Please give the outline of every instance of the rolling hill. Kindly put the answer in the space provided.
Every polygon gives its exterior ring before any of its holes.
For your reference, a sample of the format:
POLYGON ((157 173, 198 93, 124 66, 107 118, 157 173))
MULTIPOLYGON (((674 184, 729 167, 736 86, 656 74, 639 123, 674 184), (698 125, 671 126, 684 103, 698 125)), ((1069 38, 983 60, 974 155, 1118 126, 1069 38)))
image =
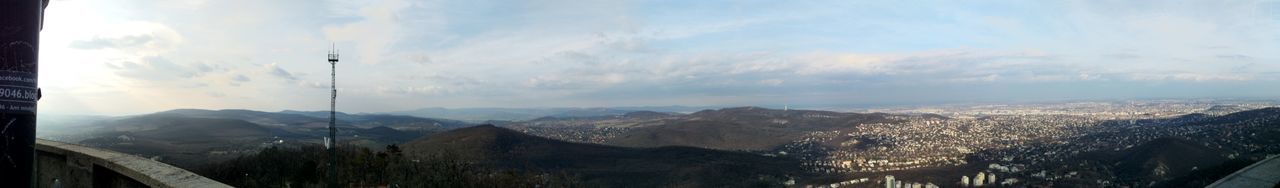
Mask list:
MULTIPOLYGON (((142 115, 108 118, 97 118, 85 125, 78 125, 84 129, 66 137, 76 143, 150 157, 182 167, 190 167, 210 162, 220 161, 255 152, 263 147, 298 144, 319 144, 328 134, 328 119, 297 114, 264 112, 245 110, 214 110, 180 109, 142 115)), ((427 134, 464 126, 460 121, 443 120, 394 115, 361 114, 344 116, 352 120, 338 122, 338 133, 340 144, 361 146, 378 149, 386 145, 403 143, 427 134)))
POLYGON ((106 132, 125 132, 139 139, 153 139, 164 140, 176 143, 225 142, 249 140, 271 136, 271 130, 267 128, 244 120, 197 117, 192 117, 169 114, 156 114, 107 122, 104 126, 106 132))
POLYGON ((742 152, 721 151, 688 147, 631 148, 567 142, 534 136, 490 125, 482 125, 430 135, 410 142, 403 146, 406 153, 413 156, 451 155, 486 165, 508 168, 534 168, 553 171, 562 171, 576 174, 590 185, 613 187, 735 187, 766 185, 776 186, 789 178, 802 175, 798 161, 787 158, 770 157, 742 152))
POLYGON ((1082 153, 1079 157, 1085 160, 1103 162, 1111 175, 1123 185, 1143 187, 1151 186, 1168 187, 1201 187, 1217 179, 1206 176, 1221 177, 1247 165, 1249 161, 1255 161, 1280 151, 1271 146, 1280 144, 1280 108, 1262 108, 1221 115, 1190 114, 1171 118, 1116 121, 1103 123, 1111 125, 1126 125, 1136 122, 1145 133, 1163 129, 1194 130, 1181 135, 1159 137, 1119 151, 1106 151, 1082 153))
POLYGON ((715 110, 706 110, 683 116, 675 120, 663 120, 659 125, 634 128, 606 142, 605 144, 634 147, 687 146, 727 150, 770 150, 794 140, 810 132, 817 131, 840 130, 852 128, 860 124, 897 121, 889 118, 893 115, 875 113, 868 114, 805 110, 783 110, 754 107, 738 107, 715 110))
MULTIPOLYGON (((260 125, 273 126, 290 126, 295 127, 306 126, 310 127, 321 126, 327 126, 327 119, 322 119, 306 116, 294 114, 276 113, 246 110, 233 109, 217 110, 189 109, 176 109, 167 111, 159 112, 149 115, 176 115, 188 117, 227 119, 237 119, 255 123, 260 125)), ((340 126, 344 126, 342 123, 340 126)))
POLYGON ((1216 166, 1228 160, 1220 154, 1224 153, 1217 149, 1207 147, 1189 140, 1175 137, 1166 137, 1156 139, 1122 151, 1115 163, 1116 174, 1123 180, 1136 180, 1159 181, 1188 174, 1194 170, 1216 166))
POLYGON ((261 143, 269 143, 279 132, 244 120, 200 117, 191 117, 175 114, 165 114, 162 113, 105 121, 78 143, 90 146, 150 157, 182 167, 192 167, 208 161, 216 161, 229 159, 238 151, 256 150, 261 143))

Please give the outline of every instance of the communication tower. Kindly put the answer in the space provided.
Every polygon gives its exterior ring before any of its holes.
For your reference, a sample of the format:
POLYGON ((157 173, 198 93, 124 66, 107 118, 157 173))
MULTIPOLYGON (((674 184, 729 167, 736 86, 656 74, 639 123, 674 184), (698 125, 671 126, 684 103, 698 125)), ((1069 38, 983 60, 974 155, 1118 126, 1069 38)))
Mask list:
POLYGON ((328 127, 329 131, 329 135, 325 140, 330 159, 328 163, 329 187, 337 187, 336 178, 336 164, 337 159, 336 150, 337 145, 336 138, 336 79, 336 64, 339 60, 338 52, 334 46, 331 46, 331 49, 328 55, 327 61, 331 64, 331 97, 329 123, 328 127))

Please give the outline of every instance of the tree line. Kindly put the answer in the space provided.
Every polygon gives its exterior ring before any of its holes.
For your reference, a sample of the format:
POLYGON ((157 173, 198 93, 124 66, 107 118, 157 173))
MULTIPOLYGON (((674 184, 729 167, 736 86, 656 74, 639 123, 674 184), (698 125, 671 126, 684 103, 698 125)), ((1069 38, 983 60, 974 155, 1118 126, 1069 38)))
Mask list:
POLYGON ((373 151, 368 148, 338 147, 337 177, 328 177, 327 168, 328 156, 325 148, 313 145, 292 147, 282 146, 265 148, 255 154, 243 156, 228 161, 206 165, 193 170, 198 174, 237 187, 325 187, 327 179, 336 179, 338 184, 344 187, 582 187, 581 181, 576 177, 566 173, 546 172, 531 168, 519 169, 497 169, 471 163, 453 156, 436 155, 417 157, 407 157, 397 145, 387 145, 384 151, 373 151))

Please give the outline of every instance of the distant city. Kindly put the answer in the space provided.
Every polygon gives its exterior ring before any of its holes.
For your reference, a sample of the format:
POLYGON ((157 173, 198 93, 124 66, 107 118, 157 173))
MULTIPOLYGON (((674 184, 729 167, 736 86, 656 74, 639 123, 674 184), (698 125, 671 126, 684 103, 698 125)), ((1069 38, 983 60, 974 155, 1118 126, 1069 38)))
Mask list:
MULTIPOLYGON (((1248 131, 1275 129, 1275 124, 1246 123, 1226 133, 1210 131, 1214 126, 1167 127, 1237 112, 1276 106, 1276 101, 1260 100, 1134 100, 1125 101, 990 105, 951 105, 862 109, 848 111, 863 113, 889 113, 893 122, 852 124, 849 129, 809 132, 802 137, 763 154, 771 156, 789 156, 802 159, 804 168, 812 172, 839 176, 829 184, 822 183, 815 187, 835 187, 883 182, 887 187, 981 186, 985 185, 1014 186, 1040 185, 1066 179, 1094 181, 1082 186, 1121 186, 1122 177, 1108 175, 1087 177, 1081 175, 1083 169, 1104 168, 1105 164, 1079 163, 1079 167, 1065 168, 1059 165, 1068 163, 1081 153, 1124 150, 1154 139, 1165 137, 1179 137, 1193 139, 1199 144, 1214 148, 1229 148, 1236 152, 1222 153, 1229 158, 1241 157, 1243 151, 1267 151, 1273 156, 1280 147, 1254 144, 1239 144, 1246 138, 1233 135, 1256 134, 1248 131), (917 176, 893 173, 923 169, 954 167, 970 169, 967 173, 927 173, 917 176)), ((650 120, 628 121, 624 119, 572 119, 533 121, 515 124, 514 128, 531 134, 571 141, 604 144, 632 128, 644 127, 650 120)), ((814 114, 797 117, 815 119, 840 117, 814 114)), ((785 124, 786 119, 774 119, 779 122, 785 124)))

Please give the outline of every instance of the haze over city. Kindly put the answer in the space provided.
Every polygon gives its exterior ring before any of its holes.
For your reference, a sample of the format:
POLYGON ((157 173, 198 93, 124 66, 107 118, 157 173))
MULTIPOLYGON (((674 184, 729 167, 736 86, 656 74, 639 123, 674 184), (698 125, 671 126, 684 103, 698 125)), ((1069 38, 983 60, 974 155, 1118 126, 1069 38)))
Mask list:
POLYGON ((1280 49, 1280 3, 1273 1, 1078 1, 1062 2, 1012 1, 969 3, 934 1, 890 2, 807 1, 803 2, 746 1, 547 1, 525 2, 491 1, 206 1, 64 0, 48 6, 41 41, 41 84, 45 100, 40 100, 40 113, 118 115, 147 113, 177 108, 284 110, 327 110, 327 62, 319 58, 333 45, 345 56, 338 65, 339 109, 346 112, 380 112, 431 107, 548 107, 793 105, 798 106, 1033 101, 1097 99, 1277 97, 1280 71, 1275 54, 1280 49))

